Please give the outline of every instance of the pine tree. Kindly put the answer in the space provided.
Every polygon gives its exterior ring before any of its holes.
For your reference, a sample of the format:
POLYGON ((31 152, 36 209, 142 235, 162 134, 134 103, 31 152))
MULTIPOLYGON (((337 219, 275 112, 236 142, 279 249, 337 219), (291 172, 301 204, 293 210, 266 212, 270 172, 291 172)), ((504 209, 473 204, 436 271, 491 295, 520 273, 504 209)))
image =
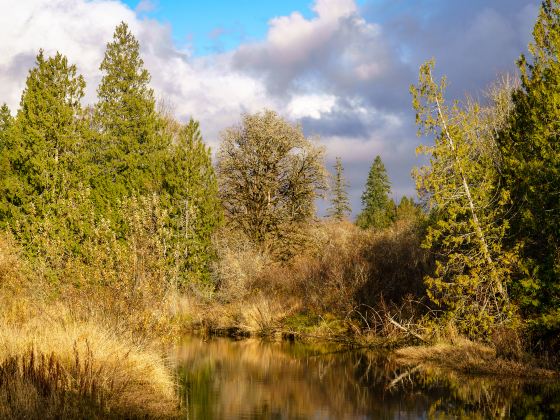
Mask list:
POLYGON ((328 216, 338 221, 341 221, 345 219, 351 211, 350 202, 349 204, 348 194, 346 190, 348 186, 345 180, 343 172, 344 170, 340 157, 337 156, 335 166, 335 174, 333 178, 333 182, 334 184, 331 191, 331 207, 327 211, 328 216))
MULTIPOLYGON (((503 103, 499 94, 487 109, 469 101, 461 107, 457 102, 450 108, 446 103, 444 97, 446 83, 444 78, 438 85, 432 78, 433 61, 429 61, 420 68, 418 87, 411 86, 419 133, 434 136, 434 145, 420 146, 418 151, 430 156, 430 164, 416 171, 415 176, 418 190, 422 193, 426 206, 431 209, 433 221, 429 227, 424 243, 436 255, 436 268, 434 274, 425 278, 430 298, 444 309, 446 318, 453 321, 462 332, 472 337, 487 336, 496 324, 510 320, 512 315, 507 290, 512 271, 515 267, 516 252, 505 252, 503 244, 508 224, 504 216, 507 212, 509 200, 507 194, 500 194, 496 192, 500 164, 495 141, 495 132, 502 128, 504 112, 498 112, 503 103)), ((506 86, 500 91, 506 98, 511 90, 506 86)))
POLYGON ((210 273, 210 264, 215 256, 212 244, 212 236, 222 220, 222 212, 218 194, 218 187, 215 173, 212 165, 210 148, 205 145, 200 132, 199 123, 191 118, 188 124, 181 128, 178 134, 176 142, 171 148, 171 154, 164 182, 164 188, 170 196, 171 215, 178 244, 181 254, 177 256, 181 264, 179 272, 183 274, 182 280, 196 279, 208 282, 210 273))
POLYGON ((545 0, 542 5, 533 33, 534 41, 529 45, 530 59, 522 55, 518 63, 521 75, 521 87, 513 94, 514 110, 509 121, 509 128, 499 136, 499 146, 503 158, 502 181, 514 204, 511 234, 514 242, 522 244, 522 253, 526 274, 516 282, 515 295, 522 305, 524 310, 533 317, 540 317, 539 323, 548 328, 560 330, 560 230, 560 143, 559 139, 560 121, 559 95, 560 71, 560 0, 545 0))
POLYGON ((72 189, 78 186, 81 162, 79 152, 81 145, 83 130, 80 101, 84 94, 85 83, 83 77, 77 74, 76 66, 68 63, 67 58, 58 53, 53 57, 45 58, 42 51, 37 56, 36 65, 29 73, 11 135, 11 142, 9 154, 14 177, 11 183, 11 192, 8 196, 14 211, 29 214, 46 211, 44 207, 55 203, 72 189))
POLYGON ((92 182, 96 195, 101 196, 103 201, 114 202, 120 198, 133 194, 141 194, 157 191, 159 179, 157 167, 160 161, 158 153, 167 146, 162 144, 164 137, 157 135, 158 121, 153 90, 149 88, 150 76, 140 56, 140 46, 125 22, 117 26, 113 36, 113 41, 108 44, 100 69, 104 74, 98 89, 98 101, 95 106, 94 121, 99 131, 98 144, 93 157, 98 170, 92 182))
POLYGON ((379 155, 376 157, 370 169, 366 183, 365 189, 361 198, 363 209, 357 220, 357 224, 363 228, 370 228, 380 229, 389 226, 392 220, 392 214, 391 201, 389 197, 391 190, 390 182, 384 165, 379 155))

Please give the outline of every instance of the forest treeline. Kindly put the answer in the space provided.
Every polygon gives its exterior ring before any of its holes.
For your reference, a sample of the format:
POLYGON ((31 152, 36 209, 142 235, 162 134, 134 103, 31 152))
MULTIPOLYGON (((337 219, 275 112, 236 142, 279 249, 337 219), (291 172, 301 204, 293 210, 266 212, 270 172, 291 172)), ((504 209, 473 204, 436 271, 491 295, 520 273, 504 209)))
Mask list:
POLYGON ((390 198, 391 184, 380 156, 374 158, 361 199, 363 205, 355 223, 349 223, 350 207, 343 165, 338 157, 330 176, 324 164, 324 149, 315 141, 305 137, 301 128, 269 110, 243 115, 238 125, 223 130, 215 164, 195 119, 183 124, 173 118, 171 110, 157 104, 138 44, 125 22, 117 27, 100 66, 103 75, 94 105, 83 106, 85 80, 63 54, 46 57, 41 50, 27 78, 18 109, 14 116, 5 104, 0 110, 0 226, 2 230, 0 272, 4 322, 20 322, 36 301, 42 307, 62 300, 73 318, 85 320, 98 316, 135 342, 177 324, 244 327, 252 323, 261 334, 281 328, 301 332, 317 326, 331 333, 389 335, 404 331, 428 341, 450 326, 468 338, 527 350, 558 351, 560 328, 560 158, 558 90, 560 79, 560 1, 546 0, 540 9, 528 55, 518 59, 519 77, 504 76, 491 86, 482 100, 451 101, 445 97, 446 80, 433 77, 434 61, 427 61, 420 69, 418 84, 410 88, 419 132, 430 137, 418 151, 428 155, 427 165, 414 170, 419 200, 405 197, 397 204, 390 198), (315 204, 318 197, 330 197, 326 220, 317 219, 315 204))
POLYGON ((239 123, 223 131, 214 163, 197 121, 178 122, 169 108, 157 102, 140 54, 140 45, 124 22, 117 27, 100 64, 102 75, 94 105, 83 105, 85 80, 65 56, 40 53, 29 71, 18 110, 0 109, 0 335, 5 344, 0 351, 0 413, 61 412, 69 401, 64 394, 89 395, 93 411, 125 403, 123 410, 160 411, 162 400, 173 406, 173 384, 161 360, 146 353, 147 343, 200 327, 210 332, 307 335, 394 346, 420 340, 428 343, 458 335, 493 346, 500 356, 523 359, 528 352, 554 360, 560 350, 560 160, 558 87, 560 83, 560 0, 544 0, 534 29, 528 55, 518 59, 519 76, 503 76, 488 88, 480 101, 468 97, 454 102, 445 97, 446 79, 434 77, 434 60, 421 65, 418 83, 410 88, 419 134, 429 138, 417 151, 427 155, 426 165, 413 171, 419 199, 404 197, 396 204, 391 198, 391 184, 380 155, 373 160, 361 198, 362 208, 353 224, 342 160, 338 157, 330 174, 324 163, 324 149, 298 126, 270 110, 243 115, 239 123), (25 387, 5 388, 16 380, 36 388, 51 383, 54 394, 19 395, 25 387), (145 389, 149 384, 154 389, 154 400, 135 399, 135 386, 145 389), (317 198, 330 198, 326 219, 316 217, 317 198), (60 367, 55 379, 45 363, 60 367), (131 386, 127 399, 116 398, 131 386), (114 379, 104 377, 108 365, 114 379), (89 384, 87 389, 76 389, 75 384, 89 384))

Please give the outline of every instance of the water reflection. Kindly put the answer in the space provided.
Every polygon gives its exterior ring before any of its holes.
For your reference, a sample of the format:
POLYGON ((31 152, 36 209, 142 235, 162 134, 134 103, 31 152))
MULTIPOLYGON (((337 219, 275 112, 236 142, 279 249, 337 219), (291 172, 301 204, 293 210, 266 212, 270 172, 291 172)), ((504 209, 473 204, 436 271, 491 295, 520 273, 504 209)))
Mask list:
POLYGON ((403 368, 385 354, 369 351, 349 351, 333 346, 283 342, 271 343, 253 339, 239 341, 217 338, 206 340, 192 336, 175 349, 172 356, 177 363, 181 394, 186 417, 190 419, 391 419, 442 418, 560 418, 560 385, 556 383, 529 383, 460 376, 420 366, 403 368))

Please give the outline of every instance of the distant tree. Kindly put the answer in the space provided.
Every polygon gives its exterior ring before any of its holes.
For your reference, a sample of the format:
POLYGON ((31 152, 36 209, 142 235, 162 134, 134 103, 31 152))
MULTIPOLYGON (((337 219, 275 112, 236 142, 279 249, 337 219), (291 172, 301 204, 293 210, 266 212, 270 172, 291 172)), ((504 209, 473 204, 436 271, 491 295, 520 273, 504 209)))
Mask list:
POLYGON ((515 282, 514 295, 525 312, 550 334, 557 337, 560 330, 560 241, 560 109, 558 105, 560 78, 560 2, 556 0, 545 0, 542 5, 533 33, 533 42, 529 45, 530 59, 523 54, 517 63, 521 74, 521 87, 513 93, 513 111, 510 116, 508 126, 498 138, 499 147, 503 160, 500 180, 506 192, 510 194, 513 205, 511 224, 511 245, 522 244, 522 254, 525 273, 515 282))
POLYGON ((104 74, 98 89, 98 100, 96 104, 93 120, 99 131, 96 150, 92 156, 98 170, 91 182, 95 192, 103 201, 113 202, 121 197, 158 191, 159 182, 160 151, 167 147, 162 143, 166 137, 157 135, 158 123, 153 90, 149 87, 150 77, 140 56, 140 45, 124 22, 116 27, 113 37, 113 41, 108 44, 100 69, 104 74))
POLYGON ((242 231, 257 244, 265 246, 278 246, 291 232, 295 231, 294 224, 309 222, 315 216, 315 199, 326 187, 326 173, 323 163, 323 150, 304 136, 301 127, 292 125, 280 117, 274 111, 268 111, 244 116, 240 125, 225 130, 222 134, 222 141, 218 154, 218 172, 220 193, 228 222, 242 231))
POLYGON ((333 184, 331 191, 331 206, 327 210, 327 215, 336 220, 341 221, 345 219, 351 211, 351 209, 348 197, 347 189, 348 185, 345 180, 343 172, 344 170, 340 157, 337 156, 335 166, 335 173, 332 180, 333 184))
POLYGON ((200 132, 199 123, 192 119, 184 126, 180 127, 175 143, 171 147, 170 159, 164 179, 164 189, 170 196, 170 209, 177 247, 181 253, 177 258, 181 266, 179 271, 183 274, 183 281, 192 278, 208 282, 210 274, 210 265, 215 255, 212 245, 212 236, 222 220, 222 209, 218 194, 218 188, 216 176, 212 165, 210 148, 205 145, 200 132))
POLYGON ((396 207, 395 214, 395 220, 418 221, 422 214, 422 211, 419 205, 415 203, 414 199, 403 195, 399 203, 396 207))
POLYGON ((0 133, 4 133, 7 129, 9 129, 13 122, 13 118, 11 114, 10 110, 6 103, 4 103, 0 108, 0 133))
POLYGON ((432 77, 433 61, 428 61, 420 69, 418 86, 411 87, 419 134, 433 135, 434 144, 419 147, 419 151, 430 156, 430 164, 415 171, 416 183, 432 213, 433 221, 429 227, 424 245, 432 250, 436 258, 435 272, 426 278, 430 299, 444 309, 446 318, 453 321, 460 331, 472 337, 486 337, 497 324, 511 320, 512 315, 507 288, 517 260, 516 253, 505 250, 503 242, 507 231, 508 223, 504 216, 508 210, 509 196, 496 191, 500 165, 494 134, 502 128, 508 111, 508 96, 511 91, 510 86, 502 86, 492 98, 489 106, 483 107, 469 100, 462 106, 458 103, 448 107, 444 97, 446 83, 444 78, 438 85, 432 77))
POLYGON ((362 212, 358 215, 357 224, 363 228, 371 228, 380 229, 389 226, 392 221, 394 203, 390 200, 389 196, 391 189, 389 179, 384 165, 379 155, 376 157, 370 169, 366 183, 365 189, 361 196, 362 206, 362 212))

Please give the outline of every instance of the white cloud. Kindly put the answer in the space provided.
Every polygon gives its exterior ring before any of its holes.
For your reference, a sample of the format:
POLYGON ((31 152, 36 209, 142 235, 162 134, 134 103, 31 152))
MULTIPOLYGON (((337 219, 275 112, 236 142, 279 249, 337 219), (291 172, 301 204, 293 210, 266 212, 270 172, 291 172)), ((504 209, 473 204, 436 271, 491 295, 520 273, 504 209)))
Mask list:
MULTIPOLYGON (((297 12, 271 19, 266 38, 260 42, 242 45, 232 52, 199 58, 173 44, 170 26, 138 15, 154 6, 154 1, 142 0, 135 11, 117 0, 19 0, 15 3, 4 0, 0 22, 0 102, 7 102, 15 112, 28 71, 40 47, 49 55, 58 50, 78 65, 88 84, 86 102, 93 103, 101 75, 99 67, 106 46, 118 22, 126 21, 141 43, 143 60, 152 76, 152 83, 157 95, 170 103, 180 119, 185 120, 191 116, 200 120, 204 136, 216 150, 219 131, 238 122, 242 113, 271 108, 292 119, 300 120, 309 134, 319 134, 329 157, 342 156, 353 187, 363 185, 369 165, 377 153, 381 154, 388 168, 395 192, 412 194, 413 187, 408 174, 415 161, 414 148, 418 142, 415 136, 407 86, 415 80, 419 55, 427 54, 424 47, 438 45, 445 51, 449 69, 457 68, 456 74, 478 75, 485 69, 495 77, 494 63, 508 63, 511 50, 518 54, 516 44, 532 23, 525 12, 535 14, 535 0, 515 0, 516 8, 508 15, 480 0, 475 7, 460 2, 460 8, 477 8, 477 13, 464 23, 469 31, 446 31, 445 25, 454 25, 463 15, 424 30, 418 20, 393 26, 374 23, 372 18, 366 19, 354 0, 315 0, 312 6, 315 15, 309 19, 297 12), (460 60, 452 54, 459 50, 460 60), (480 48, 485 52, 480 59, 480 48)), ((441 0, 441 4, 451 10, 458 5, 441 0)), ((501 0, 502 9, 509 7, 509 0, 501 0)), ((353 190, 354 203, 360 192, 353 190)), ((452 81, 460 86, 457 75, 452 81)))
POLYGON ((294 119, 298 119, 306 117, 310 117, 316 119, 320 119, 322 113, 327 113, 332 111, 336 101, 336 97, 332 95, 318 94, 309 94, 305 95, 294 96, 286 108, 290 116, 294 119))

